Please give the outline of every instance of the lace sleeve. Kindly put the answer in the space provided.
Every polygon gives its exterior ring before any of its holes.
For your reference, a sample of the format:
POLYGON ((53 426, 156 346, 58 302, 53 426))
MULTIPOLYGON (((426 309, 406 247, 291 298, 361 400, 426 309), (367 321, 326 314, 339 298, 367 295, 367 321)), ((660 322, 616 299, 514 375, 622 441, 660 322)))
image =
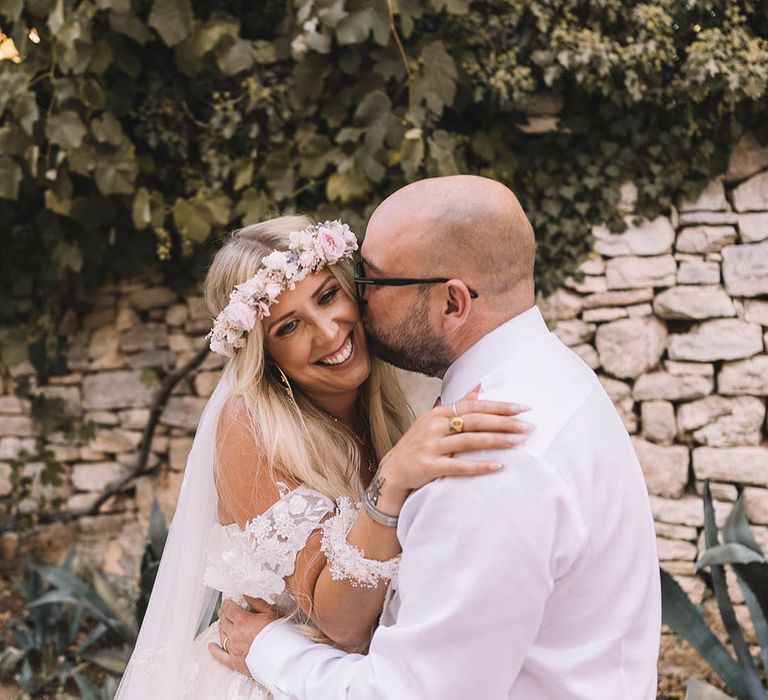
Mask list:
POLYGON ((342 497, 339 501, 337 514, 325 521, 322 526, 323 534, 321 548, 327 559, 332 580, 349 580, 352 586, 359 587, 376 588, 381 580, 395 582, 400 559, 400 555, 386 561, 365 559, 363 551, 347 542, 347 536, 357 517, 361 505, 353 506, 348 498, 342 497))
POLYGON ((285 578, 293 573, 298 552, 305 546, 310 534, 321 526, 322 519, 334 510, 334 502, 318 492, 302 486, 290 491, 285 484, 280 484, 282 497, 262 514, 250 520, 242 530, 235 524, 225 526, 217 525, 211 535, 204 577, 204 584, 223 592, 226 598, 247 595, 274 604, 285 589, 285 578))

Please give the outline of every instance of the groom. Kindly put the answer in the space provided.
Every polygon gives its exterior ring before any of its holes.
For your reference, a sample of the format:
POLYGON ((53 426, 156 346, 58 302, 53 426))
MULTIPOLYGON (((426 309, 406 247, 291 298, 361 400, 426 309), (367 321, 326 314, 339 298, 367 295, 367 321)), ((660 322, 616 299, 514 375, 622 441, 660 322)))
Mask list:
POLYGON ((526 417, 537 427, 525 444, 496 455, 507 467, 488 476, 437 480, 412 493, 399 515, 398 534, 403 550, 397 589, 364 657, 307 640, 286 622, 231 606, 227 609, 230 656, 218 648, 215 655, 230 666, 251 672, 277 699, 324 700, 651 700, 656 697, 656 666, 660 629, 660 591, 654 528, 642 473, 624 426, 594 373, 550 332, 534 304, 533 262, 535 245, 532 228, 513 193, 498 182, 470 175, 421 180, 394 193, 373 212, 362 249, 361 293, 367 327, 379 356, 393 364, 442 378, 441 403, 453 403, 480 381, 482 399, 522 402, 534 407, 526 417), (430 283, 389 286, 384 278, 432 279, 430 283))

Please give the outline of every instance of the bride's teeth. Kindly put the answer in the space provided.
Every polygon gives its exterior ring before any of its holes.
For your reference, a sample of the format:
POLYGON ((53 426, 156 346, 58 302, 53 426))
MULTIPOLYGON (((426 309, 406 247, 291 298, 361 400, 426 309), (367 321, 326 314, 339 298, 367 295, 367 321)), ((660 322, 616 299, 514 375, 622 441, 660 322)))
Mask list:
POLYGON ((350 335, 341 350, 336 354, 318 361, 322 364, 331 365, 338 365, 348 360, 352 353, 353 347, 351 336, 350 335))

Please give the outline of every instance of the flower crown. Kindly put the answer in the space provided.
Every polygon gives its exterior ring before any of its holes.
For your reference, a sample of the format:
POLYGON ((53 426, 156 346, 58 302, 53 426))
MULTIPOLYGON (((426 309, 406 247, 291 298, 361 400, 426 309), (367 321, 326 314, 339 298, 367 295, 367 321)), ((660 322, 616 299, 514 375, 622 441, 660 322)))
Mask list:
POLYGON ((357 238, 347 225, 338 220, 319 223, 302 230, 290 232, 288 250, 276 250, 263 258, 260 269, 252 278, 236 286, 231 293, 228 305, 219 313, 208 336, 211 350, 232 359, 238 349, 246 344, 245 334, 252 330, 257 320, 270 316, 269 308, 285 289, 295 289, 295 284, 326 266, 334 264, 350 256, 358 247, 357 238))

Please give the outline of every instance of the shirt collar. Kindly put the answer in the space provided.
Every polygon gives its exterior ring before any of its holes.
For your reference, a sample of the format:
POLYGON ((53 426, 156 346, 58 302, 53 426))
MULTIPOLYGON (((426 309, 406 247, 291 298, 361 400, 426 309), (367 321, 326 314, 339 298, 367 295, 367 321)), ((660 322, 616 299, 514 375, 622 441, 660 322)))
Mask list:
POLYGON ((483 337, 468 349, 453 362, 444 375, 441 391, 441 402, 445 404, 454 402, 461 398, 489 372, 503 363, 513 362, 520 357, 535 343, 548 334, 549 330, 538 308, 534 306, 529 309, 507 321, 483 337))

